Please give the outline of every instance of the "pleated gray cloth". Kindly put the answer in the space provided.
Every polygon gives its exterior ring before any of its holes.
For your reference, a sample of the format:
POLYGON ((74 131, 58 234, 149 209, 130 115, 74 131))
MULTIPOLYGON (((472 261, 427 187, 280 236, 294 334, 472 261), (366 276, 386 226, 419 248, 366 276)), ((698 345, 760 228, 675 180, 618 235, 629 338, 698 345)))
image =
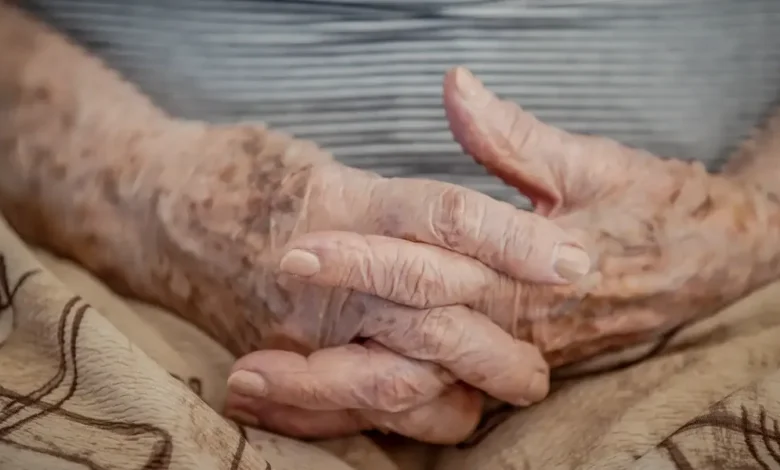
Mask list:
POLYGON ((572 131, 603 134, 669 156, 702 159, 715 166, 775 101, 780 87, 780 0, 140 0, 37 0, 25 2, 34 12, 105 59, 173 114, 215 121, 260 120, 318 142, 347 164, 391 175, 425 176, 459 183, 521 205, 522 199, 463 155, 450 137, 441 105, 441 78, 449 66, 466 64, 501 96, 514 100, 544 120, 572 131))

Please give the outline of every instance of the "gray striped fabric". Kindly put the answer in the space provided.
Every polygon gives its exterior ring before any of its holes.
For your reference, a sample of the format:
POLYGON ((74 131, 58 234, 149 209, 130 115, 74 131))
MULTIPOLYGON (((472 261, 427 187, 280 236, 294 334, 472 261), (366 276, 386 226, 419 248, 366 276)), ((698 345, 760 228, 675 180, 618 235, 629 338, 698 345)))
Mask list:
POLYGON ((523 105, 543 119, 573 131, 604 134, 666 155, 703 159, 715 165, 777 98, 780 83, 780 0, 163 0, 38 0, 26 2, 35 12, 106 59, 174 114, 217 121, 258 119, 318 142, 349 165, 371 169, 386 175, 416 175, 452 181, 519 204, 523 200, 461 154, 449 135, 441 106, 441 78, 446 69, 456 64, 468 65, 496 92, 523 105))

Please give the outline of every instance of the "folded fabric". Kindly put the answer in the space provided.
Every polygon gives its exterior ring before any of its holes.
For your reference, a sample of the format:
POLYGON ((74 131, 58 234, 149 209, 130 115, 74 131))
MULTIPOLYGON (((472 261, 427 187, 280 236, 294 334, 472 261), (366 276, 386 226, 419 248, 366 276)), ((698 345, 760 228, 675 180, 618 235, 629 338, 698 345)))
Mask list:
POLYGON ((219 416, 232 357, 209 337, 169 312, 117 296, 84 270, 70 262, 26 246, 0 218, 0 469, 238 469, 411 470, 428 468, 454 470, 544 469, 552 470, 780 468, 780 386, 780 283, 771 285, 706 320, 680 329, 654 343, 556 372, 559 378, 549 399, 526 410, 497 410, 470 442, 457 448, 433 447, 392 438, 379 440, 383 447, 363 436, 307 444, 238 425, 219 416))

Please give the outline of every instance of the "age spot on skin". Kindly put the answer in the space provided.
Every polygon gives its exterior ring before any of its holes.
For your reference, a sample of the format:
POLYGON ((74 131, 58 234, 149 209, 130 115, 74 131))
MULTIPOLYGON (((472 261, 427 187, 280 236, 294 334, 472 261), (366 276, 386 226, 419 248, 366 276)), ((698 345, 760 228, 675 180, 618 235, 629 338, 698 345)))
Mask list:
POLYGON ((63 165, 55 162, 51 170, 52 178, 59 181, 63 180, 67 174, 67 168, 63 165))
POLYGON ((674 204, 676 203, 679 198, 681 194, 681 190, 679 188, 674 190, 671 194, 669 198, 669 203, 673 205, 674 204))
POLYGON ((242 148, 247 154, 252 155, 258 155, 262 151, 262 147, 263 141, 257 134, 251 133, 246 140, 242 143, 242 148))
POLYGON ((39 86, 34 89, 33 94, 33 99, 45 103, 49 102, 51 99, 51 93, 49 89, 43 86, 39 86))
POLYGON ((229 165, 220 172, 219 177, 221 181, 225 183, 229 183, 233 181, 234 177, 235 177, 236 171, 235 165, 229 165))
POLYGON ((691 216, 695 218, 700 220, 706 218, 712 211, 714 207, 714 204, 711 196, 707 195, 704 201, 697 207, 692 211, 691 216))

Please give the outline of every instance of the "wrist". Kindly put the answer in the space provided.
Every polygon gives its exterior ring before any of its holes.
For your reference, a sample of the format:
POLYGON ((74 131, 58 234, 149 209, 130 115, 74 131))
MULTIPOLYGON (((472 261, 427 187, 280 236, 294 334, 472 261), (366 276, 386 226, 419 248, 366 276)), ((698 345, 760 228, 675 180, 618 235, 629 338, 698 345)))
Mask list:
POLYGON ((339 172, 342 167, 333 161, 330 155, 309 142, 295 140, 281 133, 250 125, 214 126, 184 122, 177 127, 178 140, 185 143, 177 153, 170 153, 171 144, 158 147, 167 153, 164 164, 151 173, 150 193, 152 238, 146 238, 144 245, 147 271, 139 282, 146 282, 137 289, 155 302, 181 314, 207 332, 234 353, 239 354, 263 347, 271 337, 272 325, 282 322, 291 302, 276 284, 275 273, 281 249, 296 231, 305 231, 309 228, 308 201, 319 197, 318 192, 324 190, 327 172, 339 172))

